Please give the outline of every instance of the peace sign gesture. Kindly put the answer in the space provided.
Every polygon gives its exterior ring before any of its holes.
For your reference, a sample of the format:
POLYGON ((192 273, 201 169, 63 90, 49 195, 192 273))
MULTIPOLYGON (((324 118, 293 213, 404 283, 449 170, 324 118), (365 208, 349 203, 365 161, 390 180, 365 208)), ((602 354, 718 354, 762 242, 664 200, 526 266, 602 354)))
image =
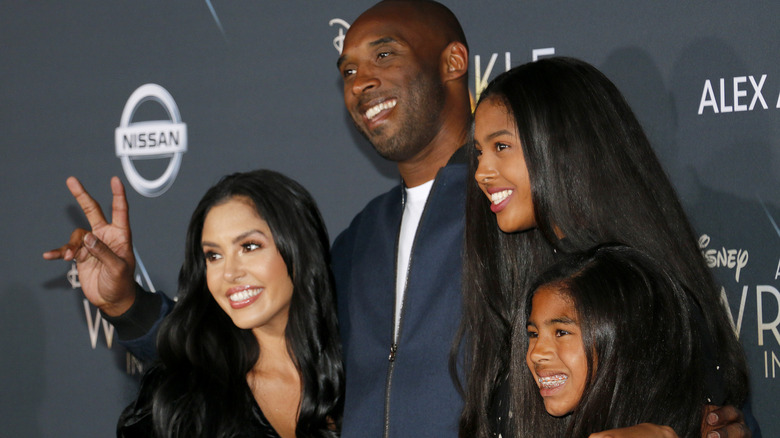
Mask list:
POLYGON ((108 316, 119 316, 129 309, 135 300, 135 285, 133 277, 135 269, 135 260, 133 252, 127 202, 124 187, 118 177, 111 177, 111 187, 113 196, 112 205, 112 222, 108 223, 99 204, 94 200, 75 177, 69 177, 65 183, 85 214, 91 227, 91 231, 79 228, 72 232, 69 242, 59 248, 44 253, 43 258, 49 260, 63 259, 67 261, 74 260, 77 264, 81 286, 86 298, 108 316))

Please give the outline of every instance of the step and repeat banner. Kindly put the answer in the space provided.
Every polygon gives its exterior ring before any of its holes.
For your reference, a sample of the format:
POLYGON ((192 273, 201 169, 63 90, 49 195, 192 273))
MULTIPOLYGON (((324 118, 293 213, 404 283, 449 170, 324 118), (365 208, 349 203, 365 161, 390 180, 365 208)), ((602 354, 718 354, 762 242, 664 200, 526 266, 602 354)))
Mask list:
MULTIPOLYGON (((4 254, 0 284, 0 417, 3 421, 1 437, 112 437, 118 415, 134 396, 143 366, 118 345, 112 326, 83 298, 74 264, 43 261, 41 252, 64 244, 73 228, 88 224, 64 184, 74 174, 110 213, 110 176, 118 175, 127 187, 138 264, 137 279, 145 288, 174 295, 188 217, 203 192, 223 174, 260 168, 276 169, 302 182, 316 197, 333 239, 369 199, 399 182, 395 165, 381 160, 353 127, 343 105, 341 80, 335 65, 349 23, 374 2, 349 1, 95 1, 3 2, 0 8, 0 126, 4 254)), ((690 1, 630 2, 606 0, 588 2, 491 0, 485 1, 443 0, 461 20, 470 44, 470 90, 475 99, 493 77, 513 66, 551 55, 579 57, 599 67, 620 87, 642 121, 697 230, 702 254, 717 278, 750 365, 753 410, 766 436, 780 436, 780 251, 780 66, 778 62, 780 3, 773 1, 690 1)))

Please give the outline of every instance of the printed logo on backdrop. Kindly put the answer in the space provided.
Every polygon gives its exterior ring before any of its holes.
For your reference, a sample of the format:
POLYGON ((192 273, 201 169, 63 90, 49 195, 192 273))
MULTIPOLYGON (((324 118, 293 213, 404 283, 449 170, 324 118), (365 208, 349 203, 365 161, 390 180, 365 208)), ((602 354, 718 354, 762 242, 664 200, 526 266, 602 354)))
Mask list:
MULTIPOLYGON (((763 352, 763 372, 754 376, 774 379, 780 375, 780 291, 776 288, 777 281, 780 276, 780 259, 774 272, 759 273, 765 280, 760 282, 767 284, 747 284, 743 275, 746 269, 751 263, 751 257, 749 251, 743 248, 729 248, 717 245, 709 235, 704 234, 699 237, 699 247, 708 267, 714 270, 727 270, 727 276, 734 279, 733 285, 737 288, 739 300, 735 319, 732 308, 729 304, 725 286, 721 288, 721 299, 728 310, 732 325, 737 337, 754 328, 743 325, 746 307, 751 307, 755 302, 756 316, 756 350, 763 352)), ((742 341, 747 349, 747 341, 743 337, 742 341)))
MULTIPOLYGON (((491 78, 501 73, 500 71, 494 75, 493 70, 499 55, 498 53, 492 53, 483 72, 482 67, 482 59, 480 55, 474 55, 474 60, 473 65, 475 89, 472 95, 476 96, 473 100, 478 101, 481 94, 487 86, 491 78)), ((547 48, 531 49, 531 61, 536 61, 542 57, 555 55, 555 47, 549 47, 547 48)), ((511 56, 511 52, 504 52, 504 68, 503 72, 509 71, 512 67, 511 56)))
MULTIPOLYGON (((83 305, 88 331, 90 344, 93 350, 97 347, 99 336, 102 329, 105 338, 106 346, 110 349, 112 348, 114 335, 114 326, 104 319, 99 311, 93 308, 87 299, 83 297, 83 305)), ((135 279, 138 284, 145 289, 151 292, 156 292, 144 264, 135 248, 134 252, 136 260, 138 272, 135 279)), ((143 373, 143 363, 128 352, 126 354, 126 372, 129 374, 138 374, 143 373)), ((66 275, 67 279, 70 284, 72 289, 80 289, 81 285, 78 275, 78 271, 76 263, 71 263, 71 267, 66 275)))
MULTIPOLYGON (((472 108, 491 78, 498 75, 500 71, 493 74, 494 68, 499 55, 498 53, 492 53, 489 58, 486 66, 484 70, 482 68, 482 59, 480 55, 474 55, 472 66, 471 70, 474 72, 474 79, 475 89, 469 93, 472 97, 472 108)), ((338 34, 333 40, 333 45, 340 55, 343 49, 343 43, 345 35, 345 31, 350 28, 350 24, 345 20, 338 18, 334 18, 329 21, 329 26, 338 26, 338 34)), ((551 56, 555 55, 555 47, 544 48, 532 49, 530 60, 535 61, 544 56, 551 56)), ((510 52, 504 52, 504 71, 510 70, 512 66, 510 52)))
POLYGON ((124 108, 119 126, 115 131, 115 146, 116 154, 120 159, 125 174, 132 187, 140 194, 147 197, 156 197, 162 195, 174 182, 180 168, 183 154, 187 151, 187 126, 182 121, 176 102, 167 90, 156 84, 144 84, 131 94, 124 108), (150 101, 155 102, 161 105, 168 115, 168 120, 143 121, 133 122, 133 118, 138 108, 144 103, 150 101), (139 173, 134 164, 134 160, 156 160, 169 160, 167 167, 161 176, 149 181, 139 173))
POLYGON ((345 31, 349 29, 350 25, 347 21, 339 18, 334 18, 329 21, 329 26, 337 26, 338 31, 338 35, 333 39, 333 45, 340 55, 342 52, 343 46, 343 42, 345 35, 345 31))
POLYGON ((706 79, 704 83, 698 110, 698 115, 709 114, 725 114, 735 112, 757 111, 768 110, 772 106, 780 110, 780 89, 769 79, 767 74, 758 75, 738 76, 730 78, 706 79))

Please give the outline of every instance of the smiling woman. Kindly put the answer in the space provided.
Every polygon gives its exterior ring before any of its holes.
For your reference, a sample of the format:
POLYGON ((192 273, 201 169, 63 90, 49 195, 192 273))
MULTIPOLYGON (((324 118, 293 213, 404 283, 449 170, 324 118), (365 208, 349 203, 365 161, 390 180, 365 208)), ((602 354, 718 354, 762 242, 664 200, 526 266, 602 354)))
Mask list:
POLYGON ((158 341, 159 360, 144 376, 138 399, 125 410, 118 425, 118 437, 188 437, 192 436, 337 437, 343 410, 343 371, 336 319, 335 299, 329 267, 328 236, 314 201, 302 186, 278 173, 263 170, 227 176, 207 192, 192 215, 187 235, 185 260, 181 271, 177 305, 161 326, 158 341))
POLYGON ((522 146, 516 125, 510 120, 511 114, 505 104, 498 99, 488 99, 478 107, 476 116, 481 122, 474 127, 474 145, 479 165, 474 176, 480 188, 491 202, 490 210, 495 214, 499 228, 507 232, 527 230, 536 226, 534 209, 531 193, 531 186, 522 146))
POLYGON ((259 216, 251 200, 242 196, 235 196, 222 204, 214 206, 207 215, 203 226, 202 245, 206 261, 206 277, 209 290, 216 301, 237 327, 256 331, 259 338, 264 332, 282 337, 287 324, 289 308, 293 292, 293 285, 285 263, 275 244, 268 223, 259 216))

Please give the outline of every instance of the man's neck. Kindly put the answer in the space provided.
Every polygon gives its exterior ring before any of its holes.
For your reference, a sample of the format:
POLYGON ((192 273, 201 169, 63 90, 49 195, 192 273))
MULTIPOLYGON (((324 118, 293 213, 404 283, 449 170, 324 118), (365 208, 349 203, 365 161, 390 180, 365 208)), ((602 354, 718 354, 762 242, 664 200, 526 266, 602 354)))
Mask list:
POLYGON ((407 161, 398 163, 398 169, 405 186, 409 188, 418 186, 434 179, 439 170, 447 164, 449 158, 452 154, 447 155, 449 156, 436 157, 436 159, 430 159, 422 161, 407 161))
POLYGON ((463 131, 457 135, 443 136, 436 139, 413 158, 402 162, 398 162, 398 169, 406 187, 415 187, 435 179, 438 171, 446 165, 452 156, 466 141, 465 125, 463 131))

